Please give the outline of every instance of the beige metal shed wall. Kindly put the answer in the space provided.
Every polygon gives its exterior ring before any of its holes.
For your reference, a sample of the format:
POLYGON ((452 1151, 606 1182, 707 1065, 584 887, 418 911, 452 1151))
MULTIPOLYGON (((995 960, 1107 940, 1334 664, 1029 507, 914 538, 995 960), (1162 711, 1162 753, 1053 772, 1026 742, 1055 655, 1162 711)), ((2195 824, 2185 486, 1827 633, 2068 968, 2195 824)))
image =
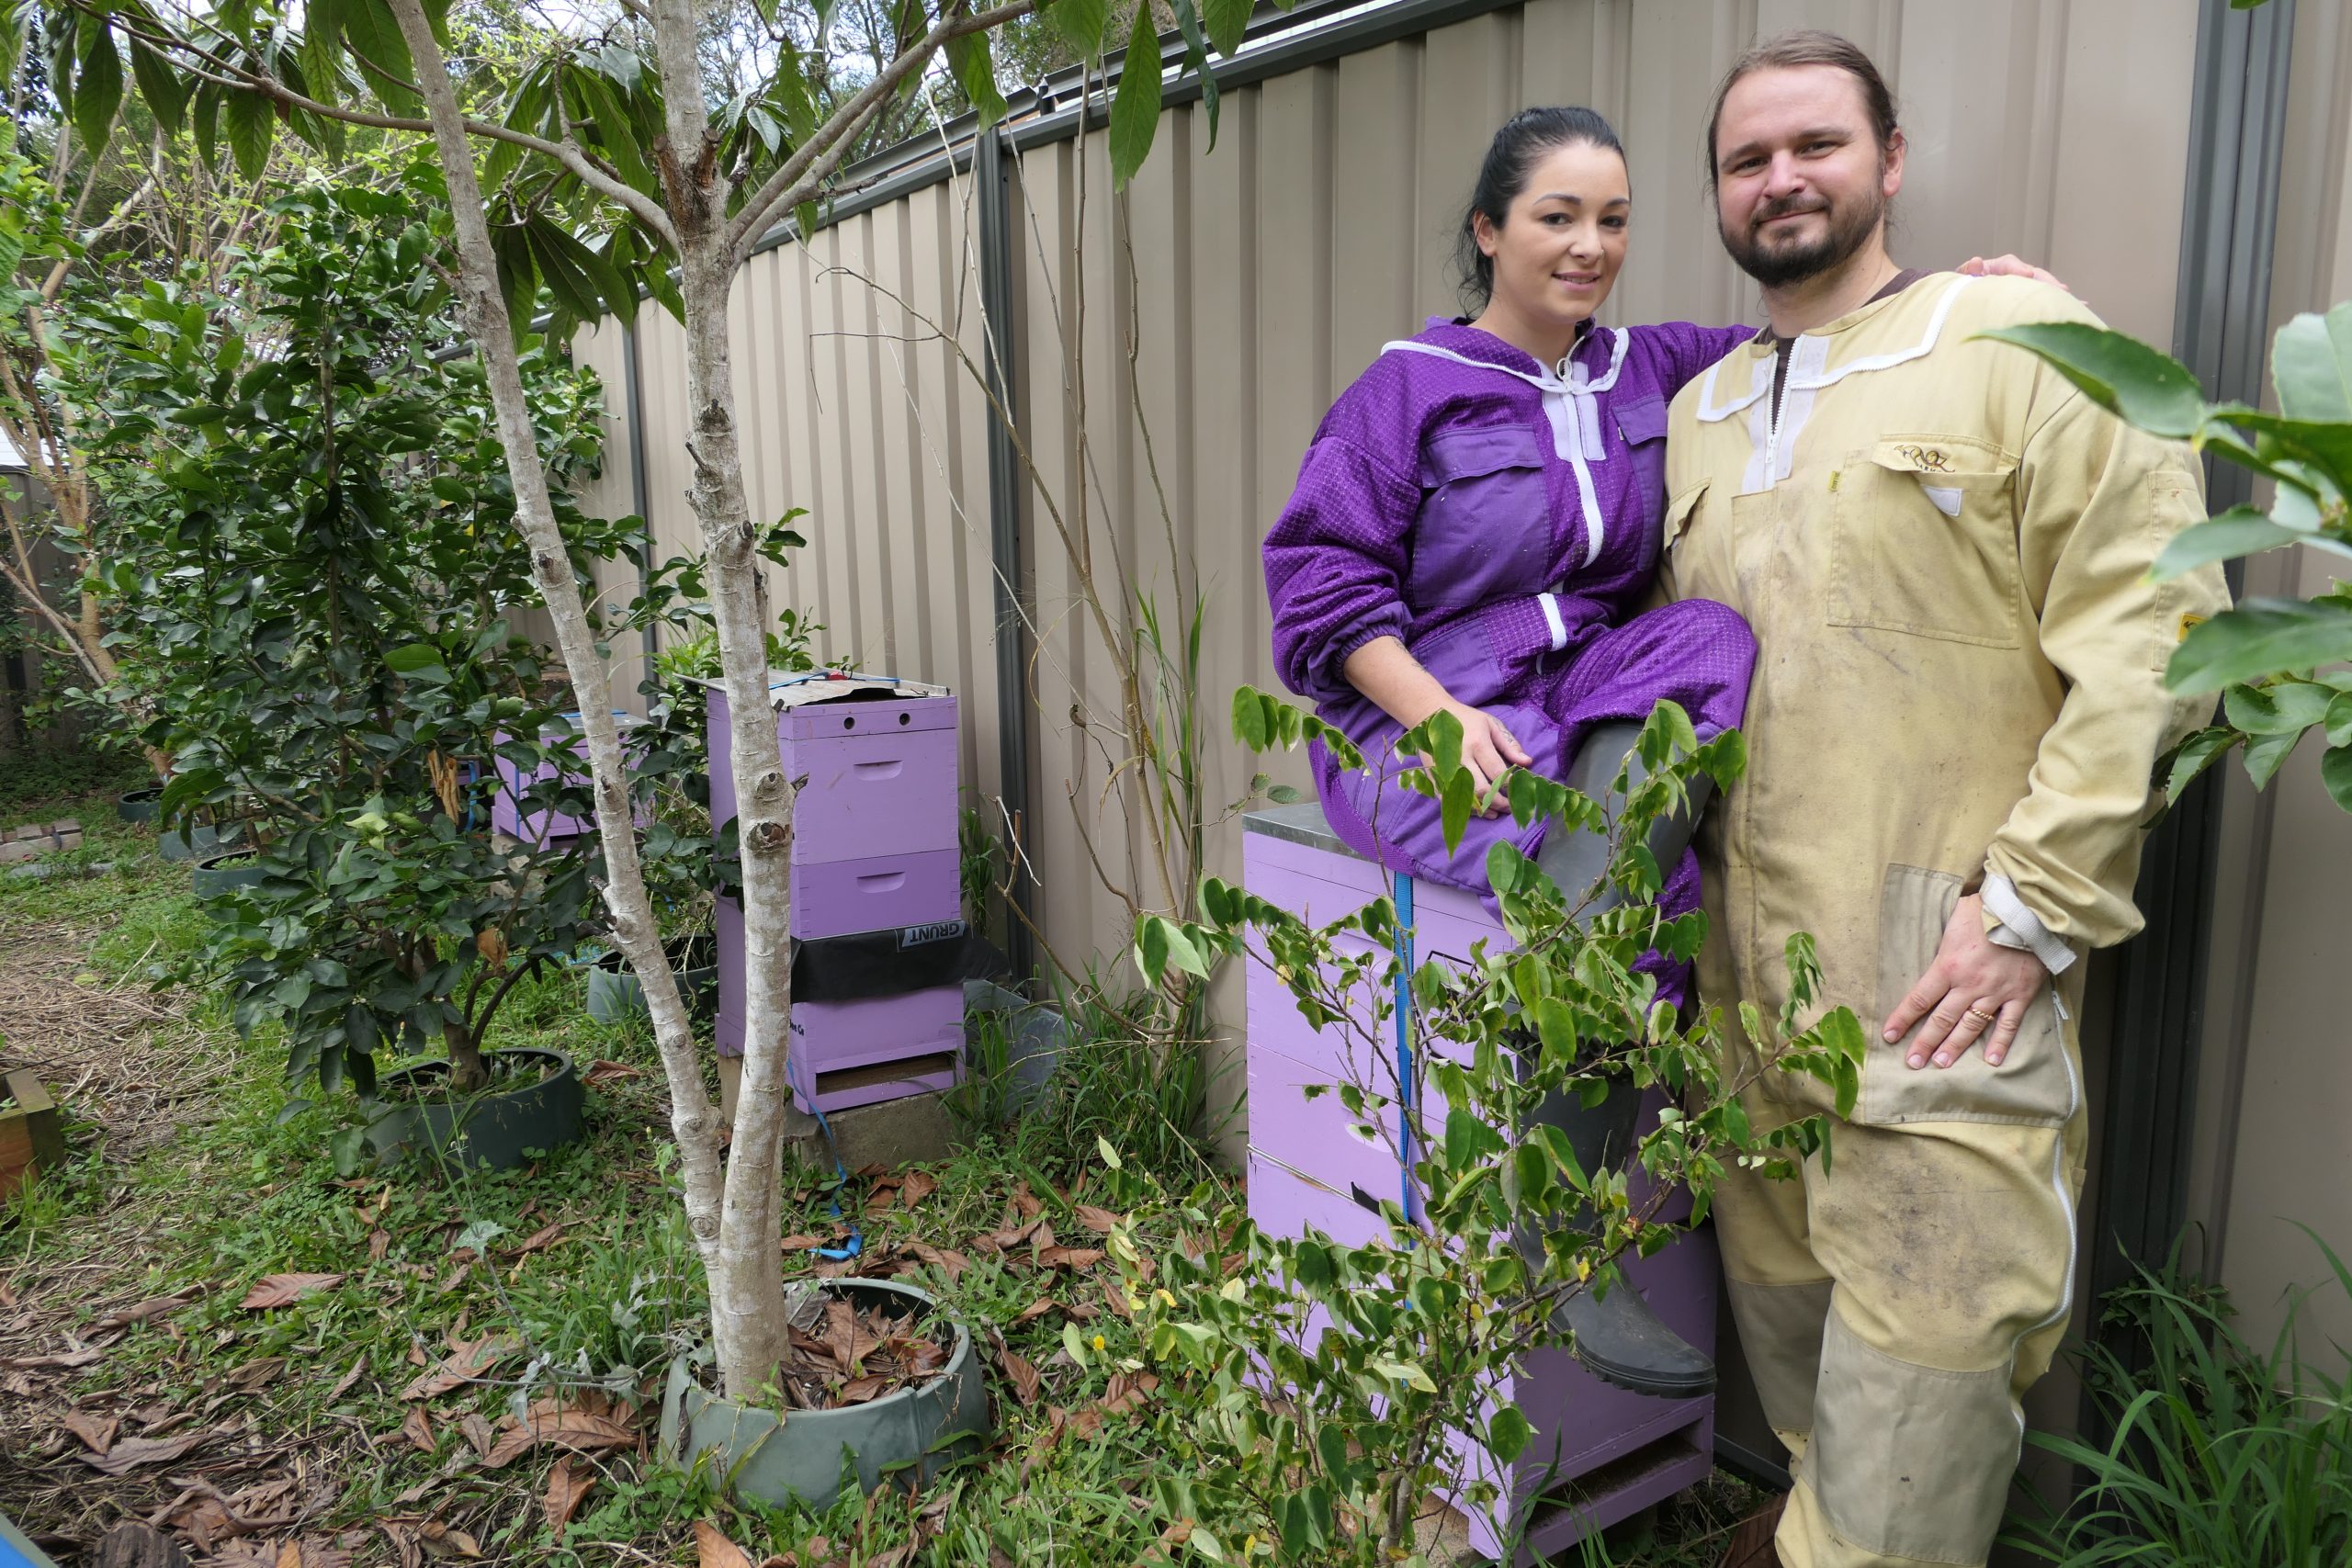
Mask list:
MULTIPOLYGON (((2352 992, 2342 958, 2347 887, 2352 886, 2352 818, 2334 805, 2318 780, 2319 746, 2307 742, 2258 800, 2233 762, 2226 775, 2215 927, 2199 1090, 2199 1124, 2192 1205, 2254 1343, 2267 1347, 2284 1315, 2288 1292, 2328 1279, 2326 1263, 2296 1223, 2310 1225, 2340 1252, 2352 1257, 2352 1174, 2342 1124, 2352 1100, 2352 992)), ((2340 5, 2306 4, 2297 8, 2270 306, 2272 332, 2296 314, 2352 299, 2352 18, 2340 5)), ((2246 564, 2247 594, 2310 594, 2340 575, 2326 558, 2301 550, 2255 558, 2246 564)), ((2307 1314, 2306 1346, 2352 1343, 2352 1303, 2333 1290, 2314 1296, 2307 1314)))

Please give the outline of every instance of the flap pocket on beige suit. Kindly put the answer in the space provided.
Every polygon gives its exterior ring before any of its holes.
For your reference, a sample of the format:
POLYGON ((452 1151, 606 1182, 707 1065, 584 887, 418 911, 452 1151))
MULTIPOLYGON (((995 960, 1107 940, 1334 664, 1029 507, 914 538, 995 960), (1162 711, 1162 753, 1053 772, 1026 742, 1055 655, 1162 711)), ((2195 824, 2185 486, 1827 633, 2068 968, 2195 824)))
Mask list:
POLYGON ((1894 863, 1884 873, 1879 914, 1879 957, 1874 1013, 1864 1024, 1871 1038, 1854 1121, 1873 1124, 1937 1121, 1969 1121, 2056 1126, 2068 1122, 2079 1105, 2079 1071, 2069 1055, 2052 986, 2044 985, 2030 1007, 2005 1062, 1997 1069, 1985 1063, 1981 1040, 1950 1067, 1910 1068, 1905 1055, 1917 1028, 1892 1045, 1878 1041, 1875 1031, 1932 963, 1962 891, 1962 878, 1948 873, 1894 863))
POLYGON ((2014 513, 2016 460, 1991 444, 1958 436, 1918 435, 1886 439, 1852 455, 1834 478, 1827 619, 1830 625, 1871 628, 1987 647, 2018 647, 2024 617, 2014 513))

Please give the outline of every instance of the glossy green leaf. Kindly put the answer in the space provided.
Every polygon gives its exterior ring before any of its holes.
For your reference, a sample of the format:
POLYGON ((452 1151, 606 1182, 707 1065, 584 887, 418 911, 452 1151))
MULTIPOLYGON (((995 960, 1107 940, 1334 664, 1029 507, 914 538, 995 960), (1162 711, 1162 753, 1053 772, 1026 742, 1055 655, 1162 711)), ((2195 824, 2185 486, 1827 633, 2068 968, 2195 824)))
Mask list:
POLYGON ((1182 70, 1198 80, 1209 132, 1208 146, 1214 152, 1220 117, 1220 88, 1214 73, 1208 52, 1208 43, 1193 0, 1170 0, 1185 48, 1182 70))
POLYGON ((343 0, 341 17, 344 42, 359 67, 359 76, 367 90, 377 97, 391 114, 404 116, 420 115, 423 107, 413 88, 414 70, 406 41, 386 0, 343 0))
POLYGON ((1996 329, 1977 335, 2022 347, 2044 359, 2092 400, 2143 430, 2171 438, 2187 439, 2199 432, 2208 406, 2195 377, 2175 359, 2127 335, 2081 322, 2048 322, 1996 329))
POLYGON ((1069 43, 1080 62, 1098 62, 1103 51, 1110 15, 1109 0, 1052 0, 1043 9, 1046 19, 1069 43))
POLYGON ((277 126, 271 102, 256 93, 233 91, 227 93, 223 109, 232 153, 239 174, 247 180, 257 179, 265 167, 277 126))
POLYGON ((1495 1460, 1501 1464, 1509 1466, 1524 1451, 1533 1436, 1532 1427, 1516 1404, 1505 1404, 1496 1413, 1488 1427, 1487 1446, 1495 1460))
POLYGON ((2307 540, 2311 535, 2281 525, 2250 506, 2240 505, 2182 531, 2166 545, 2153 567, 2151 576, 2160 581, 2176 578, 2198 568, 2307 540))
POLYGON ((2282 413, 2294 420, 2352 423, 2352 302, 2338 304, 2324 316, 2307 311, 2292 318, 2275 336, 2271 355, 2273 378, 2282 413))
POLYGON ((1140 6, 1136 10, 1128 45, 1121 68, 1110 117, 1109 136, 1114 187, 1124 188, 1148 158, 1153 145, 1161 107, 1162 84, 1162 57, 1150 6, 1140 6))
POLYGON ((2280 672, 2352 659, 2352 608, 2339 604, 2256 598, 2194 627, 2173 654, 2165 676, 2167 687, 2189 694, 2215 692, 2233 683, 2255 681, 2280 672))
POLYGON ((2164 778, 2164 794, 2168 802, 2177 801, 2191 782, 2228 751, 2236 743, 2237 736, 2229 728, 2217 727, 2199 731, 2175 750, 2168 764, 2161 769, 2164 778))
POLYGON ((1238 52, 1244 39, 1248 23, 1254 8, 1253 0, 1202 0, 1201 14, 1210 41, 1221 56, 1230 58, 1238 52))
POLYGON ((2250 735, 2266 736, 2300 732, 2323 721, 2336 694, 2332 688, 2310 682, 2287 681, 2269 686, 2234 686, 2224 694, 2224 711, 2230 725, 2250 735))
POLYGON ((2335 746, 2323 755, 2320 764, 2320 773, 2323 784, 2339 808, 2352 813, 2352 746, 2335 746))
POLYGON ((122 63, 111 29, 103 21, 85 14, 80 17, 80 45, 71 107, 75 134, 93 159, 104 149, 111 135, 123 96, 124 77, 122 63))
POLYGON ((150 50, 134 43, 129 45, 132 73, 141 97, 162 128, 176 136, 184 126, 187 88, 172 69, 150 50))
POLYGON ((950 69, 978 118, 980 130, 986 131, 1002 119, 1009 107, 997 85, 994 63, 989 39, 985 34, 970 34, 949 40, 946 49, 950 69))
POLYGON ((2260 736, 2249 741, 2245 749, 2244 765, 2250 780, 2257 790, 2265 788, 2303 738, 2301 729, 2260 736))

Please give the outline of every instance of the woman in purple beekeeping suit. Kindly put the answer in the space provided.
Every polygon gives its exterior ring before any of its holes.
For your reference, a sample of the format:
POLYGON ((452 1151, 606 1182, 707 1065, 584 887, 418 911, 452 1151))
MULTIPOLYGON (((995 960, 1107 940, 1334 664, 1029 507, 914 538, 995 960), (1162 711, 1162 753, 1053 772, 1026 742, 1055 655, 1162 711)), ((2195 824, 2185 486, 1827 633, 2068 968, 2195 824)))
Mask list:
MULTIPOLYGON (((1703 739, 1739 723, 1755 650, 1745 622, 1721 604, 1693 600, 1634 615, 1658 562, 1667 404, 1683 383, 1754 334, 1752 327, 1600 327, 1595 320, 1623 264, 1631 201, 1622 146, 1606 121, 1588 108, 1534 108, 1519 113, 1494 137, 1461 231, 1465 289, 1475 314, 1391 344, 1327 413, 1264 551, 1279 673, 1363 750, 1367 770, 1344 774, 1319 746, 1313 758, 1321 801, 1333 829, 1360 851, 1410 874, 1485 892, 1487 850, 1502 839, 1540 861, 1571 896, 1591 882, 1602 846, 1595 834, 1561 834, 1547 855, 1544 822, 1522 828, 1491 806, 1449 852, 1436 804, 1394 782, 1412 763, 1393 750, 1403 730, 1443 707, 1463 721, 1465 759, 1483 786, 1515 763, 1600 793, 1659 698, 1679 702, 1703 739), (1589 840, 1590 871, 1566 858, 1576 840, 1589 840)), ((1670 914, 1696 907, 1697 861, 1686 851, 1668 862, 1661 903, 1670 914)), ((1679 969, 1659 975, 1666 994, 1678 999, 1687 981, 1679 969)))
MULTIPOLYGON (((1683 384, 1755 333, 1748 326, 1600 328, 1595 320, 1624 262, 1631 193, 1621 143, 1605 119, 1587 108, 1532 108, 1512 118, 1491 142, 1460 236, 1471 314, 1389 344, 1322 420, 1292 497, 1263 546, 1280 676, 1358 745, 1367 767, 1343 773, 1319 744, 1312 755, 1321 803, 1331 827, 1355 849, 1404 874, 1485 892, 1488 849, 1509 840, 1573 897, 1596 881, 1607 856, 1601 836, 1523 828, 1491 802, 1449 852, 1437 803, 1397 785, 1399 736, 1442 707, 1463 722, 1465 758, 1482 788, 1515 764, 1565 780, 1600 801, 1657 701, 1670 697, 1687 711, 1702 740, 1739 723, 1757 648, 1744 620, 1722 604, 1690 600, 1639 613, 1660 554, 1668 403, 1683 384)), ((1599 1302, 1579 1293, 1563 1307, 1581 1360, 1605 1379, 1649 1393, 1687 1396, 1713 1387, 1713 1366, 1623 1289, 1599 1302)), ((1668 877, 1657 902, 1668 916, 1697 907, 1700 874, 1688 842, 1700 799, 1654 829, 1649 842, 1668 877)), ((1622 1158, 1638 1097, 1623 1093, 1571 1137, 1622 1158)), ((1645 959, 1666 1000, 1687 1000, 1688 967, 1645 959)), ((1966 269, 2048 275, 2008 257, 1966 269)))

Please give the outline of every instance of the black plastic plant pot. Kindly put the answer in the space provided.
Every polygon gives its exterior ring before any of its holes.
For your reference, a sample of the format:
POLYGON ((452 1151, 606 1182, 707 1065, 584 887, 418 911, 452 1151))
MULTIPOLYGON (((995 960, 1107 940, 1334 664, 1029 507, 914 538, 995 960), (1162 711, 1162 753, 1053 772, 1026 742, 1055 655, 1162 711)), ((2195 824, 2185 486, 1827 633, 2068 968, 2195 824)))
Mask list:
POLYGON ((117 813, 119 819, 127 822, 142 822, 154 820, 159 814, 161 799, 164 792, 160 785, 124 793, 118 797, 117 813))
POLYGON ((379 1082, 378 1099, 368 1103, 368 1142, 380 1165, 412 1153, 484 1169, 515 1169, 536 1156, 577 1141, 583 1134, 584 1090, 571 1059, 562 1052, 537 1047, 519 1047, 489 1054, 492 1086, 471 1096, 451 1096, 446 1088, 450 1065, 446 1061, 419 1062, 392 1070, 379 1082))
MULTIPOLYGON (((939 1373, 923 1382, 863 1404, 827 1410, 792 1410, 786 1416, 710 1394, 682 1366, 673 1371, 665 1394, 662 1422, 662 1451, 688 1470, 707 1461, 710 1475, 732 1495, 778 1508, 797 1503, 819 1514, 832 1506, 843 1493, 846 1456, 861 1494, 872 1494, 887 1478, 920 1488, 947 1464, 978 1451, 992 1428, 981 1371, 967 1331, 957 1324, 948 1361, 939 1373)), ((862 1307, 878 1304, 922 1318, 936 1311, 937 1301, 925 1292, 893 1281, 850 1278, 814 1281, 820 1290, 862 1307)))
POLYGON ((232 850, 208 855, 195 862, 190 872, 192 893, 202 903, 227 896, 232 889, 257 886, 266 876, 256 851, 232 850))
POLYGON ((170 829, 158 835, 158 852, 166 861, 197 860, 246 843, 245 828, 243 822, 232 822, 223 825, 196 824, 186 829, 170 829))
MULTIPOLYGON (((650 1016, 641 984, 618 949, 602 953, 587 969, 585 1010, 596 1020, 608 1023, 650 1016)), ((707 935, 673 939, 664 945, 690 1014, 696 1022, 708 1023, 716 1015, 718 976, 711 939, 707 935)))

